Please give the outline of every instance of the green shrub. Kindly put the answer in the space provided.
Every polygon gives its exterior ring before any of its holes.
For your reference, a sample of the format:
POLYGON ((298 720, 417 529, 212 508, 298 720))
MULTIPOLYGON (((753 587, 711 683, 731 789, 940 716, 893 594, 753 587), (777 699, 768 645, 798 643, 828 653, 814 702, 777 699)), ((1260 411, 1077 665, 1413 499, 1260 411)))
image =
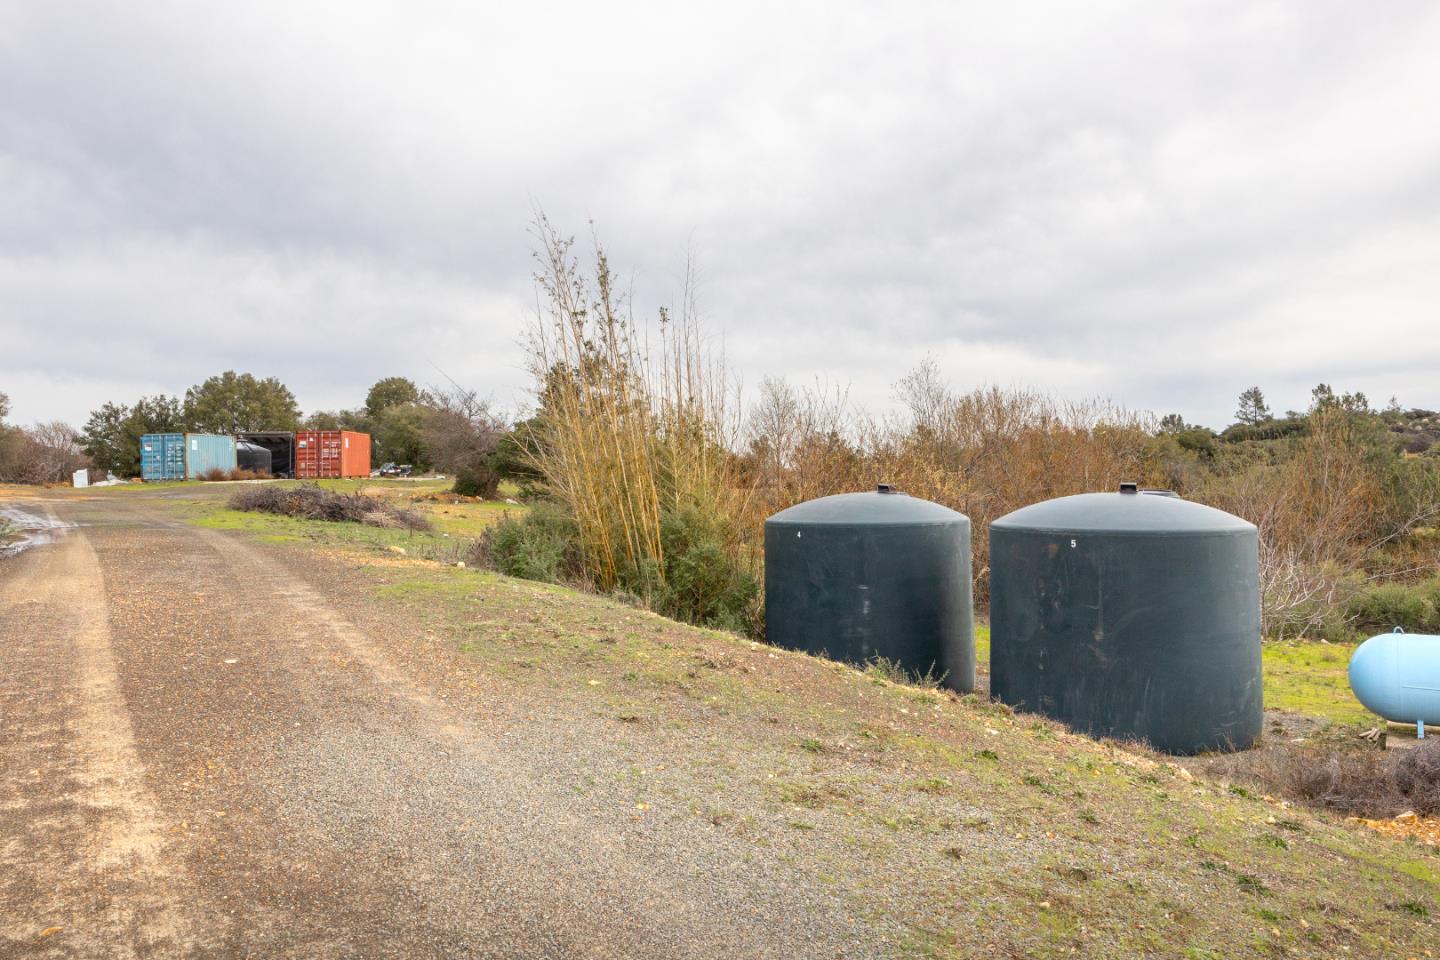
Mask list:
MULTIPOLYGON (((756 576, 728 561, 721 521, 696 509, 665 512, 662 521, 664 572, 651 561, 622 571, 613 596, 637 603, 674 619, 744 633, 754 633, 755 609, 760 588, 756 576)), ((576 582, 584 579, 577 523, 562 506, 543 500, 522 515, 508 513, 488 529, 477 545, 476 562, 510 576, 549 582, 576 582)))
MULTIPOLYGON (((665 575, 657 591, 651 594, 657 612, 688 622, 745 632, 750 608, 759 591, 757 577, 728 559, 734 554, 726 548, 726 533, 722 519, 692 507, 662 513, 661 530, 665 575)), ((636 592, 644 593, 643 587, 653 586, 656 579, 651 571, 644 571, 636 592)))
POLYGON ((1320 639, 1332 643, 1349 643, 1354 642, 1362 628, 1358 627, 1347 617, 1347 608, 1343 606, 1333 608, 1328 611, 1316 629, 1315 635, 1320 639))
POLYGON ((758 583, 755 577, 732 562, 726 549, 722 520, 694 508, 663 511, 661 518, 663 573, 656 561, 650 560, 620 571, 619 586, 626 592, 645 598, 648 606, 662 615, 687 622, 745 633, 754 632, 750 625, 751 607, 758 594, 758 583))
POLYGON ((480 465, 463 467, 455 471, 452 491, 456 494, 494 500, 497 494, 500 478, 488 463, 480 465))
POLYGON ((525 579, 550 582, 566 582, 581 579, 578 545, 578 528, 573 518, 559 505, 540 501, 522 515, 507 513, 487 530, 477 545, 476 561, 507 575, 525 579))
POLYGON ((1216 434, 1208 429, 1196 427, 1183 430, 1175 434, 1175 440, 1181 448, 1207 458, 1213 458, 1217 452, 1218 446, 1216 434))
POLYGON ((1386 632, 1398 626, 1409 632, 1436 632, 1440 627, 1440 580, 1415 584, 1384 584, 1364 590, 1351 600, 1346 608, 1346 615, 1354 630, 1360 633, 1386 632))
POLYGON ((539 445, 539 419, 535 418, 517 424, 514 429, 501 436, 490 462, 499 480, 504 481, 508 480, 519 488, 519 497, 524 500, 538 499, 543 491, 543 478, 534 465, 536 451, 539 445))
POLYGON ((1219 435, 1221 440, 1228 443, 1262 440, 1273 440, 1301 436, 1309 432, 1310 426, 1308 417, 1303 416, 1288 416, 1282 419, 1271 419, 1255 424, 1238 423, 1228 427, 1219 435))

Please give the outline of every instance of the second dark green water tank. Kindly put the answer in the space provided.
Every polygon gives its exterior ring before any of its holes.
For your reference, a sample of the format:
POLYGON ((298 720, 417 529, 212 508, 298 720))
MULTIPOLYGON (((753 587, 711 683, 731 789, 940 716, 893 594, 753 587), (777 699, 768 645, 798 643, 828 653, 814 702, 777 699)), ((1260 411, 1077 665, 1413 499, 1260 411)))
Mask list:
POLYGON ((1016 709, 1046 714, 1091 735, 1143 740, 1162 751, 1181 754, 1249 747, 1262 731, 1262 710, 1258 538, 1255 526, 1228 513, 1168 495, 1153 495, 1125 483, 1119 493, 1082 494, 1027 506, 995 521, 990 528, 991 602, 991 693, 1016 709))
POLYGON ((971 578, 970 521, 964 515, 937 504, 900 493, 883 484, 875 491, 831 496, 805 502, 775 514, 765 524, 766 639, 776 645, 856 663, 884 658, 918 675, 944 676, 943 685, 961 692, 973 691, 975 664, 971 578))

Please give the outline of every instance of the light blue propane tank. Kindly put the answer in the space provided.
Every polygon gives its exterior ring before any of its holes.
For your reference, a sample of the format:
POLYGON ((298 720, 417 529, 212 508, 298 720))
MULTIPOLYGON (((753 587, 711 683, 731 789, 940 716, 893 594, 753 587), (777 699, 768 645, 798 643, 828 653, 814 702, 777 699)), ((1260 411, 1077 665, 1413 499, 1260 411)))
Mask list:
POLYGON ((1416 723, 1423 737, 1425 724, 1440 725, 1440 635, 1408 634, 1397 627, 1394 632, 1369 638, 1356 649, 1349 663, 1349 681, 1353 692, 1365 707, 1387 720, 1404 723, 1416 723))

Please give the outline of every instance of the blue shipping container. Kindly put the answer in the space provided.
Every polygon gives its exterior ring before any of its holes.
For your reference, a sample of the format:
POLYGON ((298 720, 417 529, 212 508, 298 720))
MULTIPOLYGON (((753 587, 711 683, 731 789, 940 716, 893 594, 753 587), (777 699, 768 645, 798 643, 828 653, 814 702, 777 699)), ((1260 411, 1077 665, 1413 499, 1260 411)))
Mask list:
POLYGON ((197 434, 185 434, 186 478, 197 479, 214 468, 228 472, 237 468, 237 457, 234 437, 228 436, 197 434))
POLYGON ((231 471, 237 467, 236 447, 233 437, 216 435, 167 433, 163 434, 146 434, 141 439, 141 477, 146 481, 175 481, 198 478, 212 469, 231 471))
POLYGON ((141 477, 147 482, 186 479, 186 452, 185 435, 178 433, 148 434, 141 437, 141 477))

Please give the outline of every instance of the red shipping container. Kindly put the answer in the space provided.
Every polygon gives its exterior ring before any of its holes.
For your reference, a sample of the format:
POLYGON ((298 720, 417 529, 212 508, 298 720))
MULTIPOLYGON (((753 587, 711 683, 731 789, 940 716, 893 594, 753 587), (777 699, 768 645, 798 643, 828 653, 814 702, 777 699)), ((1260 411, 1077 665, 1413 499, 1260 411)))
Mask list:
POLYGON ((296 478, 307 479, 358 477, 368 477, 371 471, 370 448, 370 435, 360 432, 303 430, 296 432, 294 455, 296 478))

